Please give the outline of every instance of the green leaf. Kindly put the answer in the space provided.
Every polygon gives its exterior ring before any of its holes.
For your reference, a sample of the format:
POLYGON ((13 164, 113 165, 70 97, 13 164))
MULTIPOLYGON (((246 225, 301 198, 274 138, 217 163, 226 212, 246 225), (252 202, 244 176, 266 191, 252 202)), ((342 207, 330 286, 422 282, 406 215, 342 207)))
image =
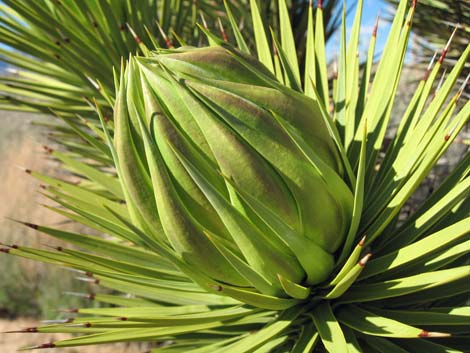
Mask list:
POLYGON ((229 353, 252 352, 267 342, 271 341, 285 330, 288 329, 293 322, 304 309, 301 307, 295 307, 285 311, 272 323, 264 327, 260 330, 252 334, 246 336, 246 337, 222 350, 221 353, 229 353))
POLYGON ((352 286, 348 292, 341 298, 341 302, 364 302, 402 296, 406 294, 414 293, 436 287, 443 286, 467 277, 470 273, 470 266, 462 266, 453 268, 437 271, 420 274, 408 277, 385 281, 380 283, 364 284, 359 284, 352 286))
POLYGON ((301 81, 300 76, 299 63, 298 63, 296 47, 293 34, 292 27, 289 16, 288 11, 287 5, 285 0, 278 0, 279 17, 280 25, 280 33, 282 48, 282 52, 284 52, 287 60, 287 64, 293 74, 295 81, 299 86, 300 91, 300 83, 301 81))
POLYGON ((466 218, 454 224, 424 238, 399 250, 387 254, 371 261, 361 275, 361 279, 367 278, 385 271, 390 270, 414 261, 441 248, 470 233, 470 218, 466 218))
POLYGON ((353 329, 364 334, 376 336, 400 338, 417 338, 424 333, 422 329, 413 327, 409 325, 373 313, 354 305, 348 305, 338 309, 336 315, 339 321, 353 329))
POLYGON ((250 0, 250 5, 252 17, 253 25, 253 29, 254 33, 258 57, 260 62, 264 64, 273 74, 274 70, 271 52, 269 43, 266 34, 264 26, 256 0, 250 0))
POLYGON ((323 343, 327 351, 331 353, 348 353, 348 349, 345 337, 341 327, 334 315, 329 303, 327 302, 323 302, 314 308, 311 314, 313 318, 313 321, 323 343))

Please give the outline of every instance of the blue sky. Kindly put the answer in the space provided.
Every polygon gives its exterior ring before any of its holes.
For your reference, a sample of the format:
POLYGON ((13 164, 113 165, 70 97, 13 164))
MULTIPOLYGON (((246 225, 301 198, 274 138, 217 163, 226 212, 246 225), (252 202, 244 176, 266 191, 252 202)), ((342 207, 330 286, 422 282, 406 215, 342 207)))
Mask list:
MULTIPOLYGON (((372 33, 376 20, 378 14, 381 13, 381 18, 378 31, 376 47, 376 53, 380 53, 384 46, 390 27, 390 25, 385 18, 390 14, 391 8, 390 4, 380 0, 364 0, 364 5, 361 25, 360 50, 361 57, 367 51, 372 33)), ((327 46, 327 51, 330 58, 333 58, 338 51, 339 45, 339 30, 330 41, 327 46)), ((352 9, 347 18, 347 33, 349 33, 353 23, 355 14, 355 8, 352 9)), ((357 1, 347 0, 347 6, 352 6, 349 4, 353 4, 357 1)))

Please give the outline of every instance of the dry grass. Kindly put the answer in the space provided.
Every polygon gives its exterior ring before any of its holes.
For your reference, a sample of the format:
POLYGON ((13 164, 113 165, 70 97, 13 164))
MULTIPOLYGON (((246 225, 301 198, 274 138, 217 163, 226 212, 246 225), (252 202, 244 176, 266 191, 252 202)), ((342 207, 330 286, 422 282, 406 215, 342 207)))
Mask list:
MULTIPOLYGON (((36 117, 24 114, 0 111, 0 201, 0 242, 7 244, 17 244, 34 247, 44 247, 44 245, 58 245, 57 241, 49 237, 41 236, 37 232, 6 219, 7 217, 50 226, 57 226, 61 228, 80 230, 79 226, 71 224, 63 224, 64 219, 39 204, 51 204, 48 199, 38 193, 39 183, 19 167, 27 168, 50 175, 58 175, 59 171, 56 164, 46 159, 42 147, 46 139, 41 129, 31 125, 30 121, 36 117)), ((62 291, 86 291, 88 286, 75 280, 72 273, 53 266, 7 255, 0 253, 0 318, 3 314, 5 319, 0 319, 0 353, 11 353, 22 347, 72 337, 65 334, 36 334, 26 333, 6 334, 2 332, 37 326, 41 319, 57 319, 56 308, 73 307, 90 304, 80 302, 79 298, 64 296, 62 291), (30 316, 35 318, 18 318, 9 321, 6 317, 24 316, 30 316)), ((134 344, 115 344, 111 345, 48 350, 43 352, 78 353, 137 353, 149 350, 134 344)))
MULTIPOLYGON (((0 242, 7 244, 18 244, 27 246, 38 247, 57 243, 52 239, 41 236, 32 230, 8 220, 10 218, 46 225, 56 225, 63 222, 62 218, 39 205, 48 202, 46 198, 38 193, 38 182, 23 171, 20 167, 25 167, 49 174, 57 174, 56 167, 52 162, 46 160, 42 151, 42 145, 46 139, 41 134, 40 129, 34 127, 29 123, 33 117, 29 115, 9 112, 0 112, 0 171, 0 201, 0 236, 0 242)), ((71 298, 63 297, 63 290, 85 290, 84 285, 74 280, 71 273, 67 273, 62 269, 56 268, 24 259, 4 255, 0 257, 0 313, 7 316, 24 315, 39 315, 45 319, 56 314, 51 311, 59 306, 78 305, 77 300, 66 303, 71 298)))
MULTIPOLYGON (((31 116, 23 114, 0 111, 0 201, 0 242, 7 244, 18 244, 35 247, 42 247, 46 244, 55 244, 56 241, 6 219, 8 217, 51 226, 56 226, 65 220, 59 216, 39 205, 50 202, 38 193, 38 182, 17 166, 25 167, 51 175, 58 174, 57 167, 53 162, 45 160, 42 145, 46 140, 39 129, 30 125, 31 116)), ((72 273, 59 268, 0 253, 0 315, 6 318, 0 321, 0 332, 39 325, 37 320, 57 318, 56 308, 75 307, 81 304, 76 297, 63 296, 63 290, 86 291, 86 285, 75 280, 72 273), (16 319, 12 321, 6 319, 13 316, 36 316, 39 319, 16 319)), ((0 334, 0 352, 7 353, 15 352, 20 347, 46 342, 52 340, 71 337, 67 335, 18 334, 0 334)), ((143 351, 124 345, 107 347, 91 347, 63 350, 59 352, 130 353, 143 351)), ((77 226, 63 224, 59 227, 73 228, 77 226)))

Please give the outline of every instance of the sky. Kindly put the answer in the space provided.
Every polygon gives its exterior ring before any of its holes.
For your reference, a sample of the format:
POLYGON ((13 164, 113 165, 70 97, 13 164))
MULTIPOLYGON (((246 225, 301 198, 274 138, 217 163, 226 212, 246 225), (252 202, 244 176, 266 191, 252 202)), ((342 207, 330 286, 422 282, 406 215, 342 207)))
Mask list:
MULTIPOLYGON (((361 57, 364 57, 369 45, 369 43, 378 14, 380 13, 381 19, 379 22, 379 26, 376 45, 376 54, 381 52, 383 50, 390 27, 390 23, 385 18, 390 14, 392 7, 384 1, 380 0, 364 0, 363 12, 360 35, 360 53, 361 57)), ((337 31, 334 36, 329 42, 327 46, 327 53, 332 58, 336 56, 339 49, 340 37, 339 31, 337 31)), ((354 7, 349 13, 346 21, 347 25, 347 33, 350 33, 354 20, 356 8, 354 7)), ((350 0, 345 1, 348 7, 357 2, 356 1, 350 0)))

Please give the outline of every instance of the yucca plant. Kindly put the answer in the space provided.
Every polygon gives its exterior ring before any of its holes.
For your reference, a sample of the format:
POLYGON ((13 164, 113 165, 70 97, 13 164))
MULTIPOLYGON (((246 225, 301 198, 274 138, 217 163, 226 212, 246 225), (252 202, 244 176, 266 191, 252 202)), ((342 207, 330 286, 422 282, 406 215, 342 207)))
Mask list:
MULTIPOLYGON (((144 47, 166 47, 207 44, 206 38, 196 24, 201 18, 205 27, 229 37, 234 35, 224 29, 233 24, 247 33, 253 33, 248 0, 239 1, 227 0, 238 22, 231 22, 225 14, 223 2, 211 0, 188 1, 154 0, 129 1, 125 0, 87 1, 65 0, 12 1, 6 0, 0 6, 0 60, 10 65, 13 72, 0 76, 0 109, 39 112, 58 118, 39 123, 48 129, 51 141, 99 166, 110 167, 112 163, 103 149, 93 138, 98 136, 99 120, 92 106, 93 100, 97 100, 107 118, 112 119, 112 106, 115 99, 113 69, 120 68, 120 60, 138 52, 144 47)), ((306 29, 308 4, 302 1, 292 0, 288 4, 297 41, 302 42, 306 29)), ((266 27, 270 26, 275 32, 279 32, 277 1, 264 1, 260 8, 261 20, 266 27)), ((337 0, 326 0, 322 6, 325 17, 327 40, 338 27, 337 0)), ((246 46, 252 48, 256 45, 248 34, 246 46)), ((304 55, 304 47, 299 45, 299 55, 304 55)))
MULTIPOLYGON (((416 45, 414 49, 414 53, 419 61, 424 64, 434 55, 436 48, 444 46, 450 36, 453 35, 452 46, 446 56, 446 61, 443 66, 449 70, 453 66, 467 46, 470 29, 469 25, 470 13, 470 2, 463 0, 450 1, 440 0, 421 0, 416 13, 412 32, 416 35, 414 39, 416 45), (440 31, 433 31, 433 28, 440 28, 440 31)), ((468 62, 463 70, 464 76, 470 72, 468 62)), ((467 86, 464 94, 468 96, 469 91, 467 86)), ((393 0, 388 1, 395 4, 399 1, 393 0)), ((465 77, 461 77, 462 82, 465 77)))
MULTIPOLYGON (((223 3, 212 0, 186 1, 159 0, 144 0, 133 2, 125 0, 87 1, 63 0, 47 0, 31 1, 5 0, 0 6, 0 42, 5 45, 0 50, 0 60, 15 67, 16 76, 7 75, 0 78, 0 108, 62 114, 69 118, 79 114, 89 114, 93 112, 87 101, 98 98, 102 106, 108 104, 110 98, 114 98, 113 85, 113 67, 118 69, 121 58, 139 50, 139 42, 149 47, 160 46, 200 45, 207 41, 196 24, 202 18, 206 27, 221 30, 230 23, 225 15, 223 3)), ((307 4, 294 0, 289 3, 289 10, 294 18, 296 36, 302 38, 305 32, 307 9, 307 4)), ((228 0, 234 14, 241 20, 236 25, 251 34, 251 23, 244 19, 249 17, 249 0, 237 1, 228 0)), ((338 26, 337 0, 325 1, 327 31, 328 39, 338 26)), ((262 21, 277 31, 278 25, 272 18, 277 9, 277 1, 266 1, 261 8, 262 21)), ((248 45, 254 45, 250 39, 248 45)))
MULTIPOLYGON (((85 308, 66 310, 75 315, 21 332, 65 332, 83 334, 74 338, 26 348, 55 348, 125 341, 156 341, 153 352, 326 352, 335 353, 376 352, 468 352, 469 237, 470 153, 466 153, 459 165, 413 214, 403 220, 400 211, 469 120, 470 102, 460 102, 462 86, 456 96, 449 95, 470 53, 469 45, 438 91, 433 89, 445 55, 431 65, 413 95, 388 148, 382 148, 403 66, 416 3, 400 2, 383 54, 371 81, 375 36, 371 40, 369 54, 361 71, 357 54, 363 3, 359 0, 348 46, 344 13, 337 79, 333 84, 333 96, 329 95, 321 7, 314 17, 312 3, 309 11, 305 71, 302 78, 285 1, 279 0, 280 39, 274 33, 272 51, 255 2, 251 4, 258 59, 254 58, 240 31, 233 25, 237 48, 206 30, 210 47, 148 50, 143 46, 144 55, 131 57, 117 76, 113 123, 105 119, 98 103, 97 110, 103 127, 94 141, 113 163, 117 175, 95 168, 60 151, 50 152, 86 181, 77 185, 26 170, 47 185, 44 193, 61 205, 53 210, 104 233, 106 237, 73 233, 28 223, 28 227, 78 246, 78 250, 61 247, 53 251, 10 245, 3 252, 81 270, 83 280, 117 291, 113 294, 88 293, 75 295, 114 305, 108 308, 85 308)), ((228 8, 228 18, 236 22, 228 8)))

